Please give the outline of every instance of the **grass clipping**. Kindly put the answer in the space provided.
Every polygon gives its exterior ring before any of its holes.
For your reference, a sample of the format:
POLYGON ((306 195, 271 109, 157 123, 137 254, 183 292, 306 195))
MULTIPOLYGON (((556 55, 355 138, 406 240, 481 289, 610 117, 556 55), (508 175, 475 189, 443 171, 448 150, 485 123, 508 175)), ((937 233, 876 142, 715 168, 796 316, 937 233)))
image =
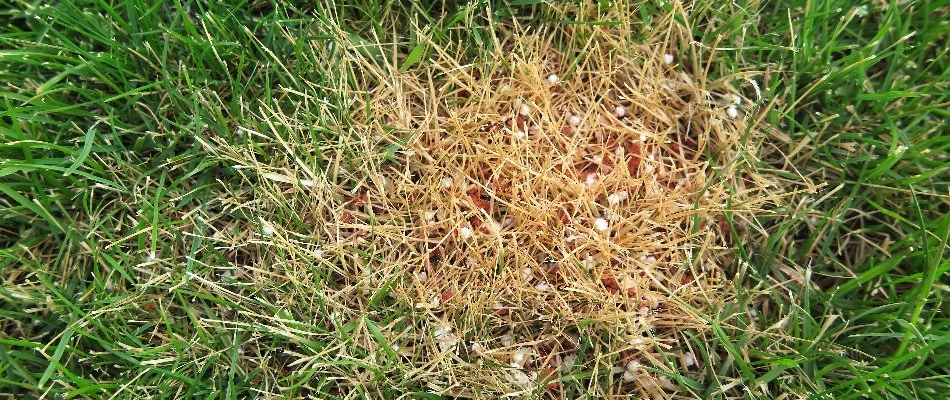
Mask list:
MULTIPOLYGON (((325 159, 337 161, 323 174, 302 174, 291 157, 283 167, 264 166, 236 152, 231 156, 276 183, 260 187, 276 199, 292 194, 314 197, 297 208, 291 220, 311 222, 323 239, 318 253, 276 223, 266 207, 257 207, 265 242, 277 247, 275 269, 315 257, 334 269, 316 293, 330 318, 324 325, 345 328, 366 351, 349 355, 392 372, 392 386, 415 382, 440 393, 469 397, 543 393, 556 397, 587 393, 690 397, 688 380, 703 380, 705 364, 722 362, 729 354, 701 348, 713 315, 735 295, 723 267, 734 264, 730 242, 756 229, 753 217, 778 200, 777 185, 754 169, 761 156, 764 127, 756 121, 755 106, 726 81, 716 82, 683 71, 704 70, 674 49, 689 48, 672 22, 656 21, 672 28, 636 44, 627 39, 631 27, 562 25, 530 32, 515 26, 495 26, 494 51, 488 58, 466 65, 457 49, 429 48, 430 58, 404 73, 352 47, 344 51, 357 76, 344 93, 353 100, 351 120, 341 125, 338 143, 320 148, 325 159), (367 324, 367 315, 384 321, 367 324)), ((280 143, 293 154, 307 143, 280 143)))

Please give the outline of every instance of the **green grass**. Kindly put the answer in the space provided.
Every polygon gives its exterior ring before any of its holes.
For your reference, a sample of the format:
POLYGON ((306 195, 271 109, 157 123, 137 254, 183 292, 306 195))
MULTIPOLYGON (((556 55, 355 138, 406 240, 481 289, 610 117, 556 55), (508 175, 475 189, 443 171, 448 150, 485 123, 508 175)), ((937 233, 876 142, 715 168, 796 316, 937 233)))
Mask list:
MULTIPOLYGON (((370 312, 334 322, 319 296, 308 304, 292 303, 307 286, 264 275, 253 289, 231 284, 225 292, 202 282, 240 264, 253 264, 256 252, 281 252, 257 243, 238 253, 222 250, 211 237, 220 230, 237 237, 260 227, 243 202, 275 201, 273 218, 301 233, 317 232, 294 217, 289 199, 261 199, 247 175, 204 146, 217 140, 242 144, 263 163, 285 161, 273 147, 251 139, 238 126, 297 142, 330 143, 346 131, 346 101, 336 89, 355 76, 334 62, 332 43, 338 22, 370 57, 387 57, 391 48, 371 43, 394 43, 406 68, 425 61, 420 40, 469 42, 475 59, 490 46, 490 21, 517 19, 526 24, 546 23, 543 4, 503 5, 475 2, 463 7, 369 1, 347 8, 262 2, 227 4, 175 1, 67 1, 48 6, 20 1, 0 1, 0 249, 0 394, 15 396, 212 398, 253 397, 269 393, 344 397, 333 378, 344 377, 355 395, 394 398, 410 389, 423 393, 429 389, 396 361, 384 335, 413 327, 412 311, 376 300, 370 312), (388 371, 360 363, 379 347, 388 371), (242 350, 275 363, 239 364, 242 350), (312 357, 310 368, 292 368, 293 354, 312 357), (351 359, 333 357, 342 343, 351 359), (307 137, 288 125, 307 125, 307 137), (295 120, 277 121, 275 110, 295 120)), ((946 256, 950 231, 950 139, 945 124, 950 106, 948 1, 874 3, 790 0, 744 6, 701 0, 684 19, 708 48, 696 57, 715 57, 709 73, 716 77, 746 71, 751 81, 734 83, 750 98, 756 98, 756 84, 773 107, 766 117, 783 139, 772 142, 784 154, 759 167, 792 170, 826 186, 786 211, 790 217, 761 220, 774 233, 766 240, 741 248, 749 266, 738 267, 743 297, 719 316, 715 342, 697 346, 733 356, 730 362, 707 367, 703 382, 678 382, 706 398, 780 396, 826 398, 946 398, 950 389, 950 317, 943 301, 950 284, 950 262, 946 256)), ((324 171, 332 162, 317 151, 295 155, 312 171, 324 171)), ((297 279, 332 282, 334 268, 318 263, 297 279)), ((576 372, 577 382, 564 381, 568 397, 583 390, 585 371, 576 372)), ((663 1, 642 5, 644 20, 670 6, 663 1)))

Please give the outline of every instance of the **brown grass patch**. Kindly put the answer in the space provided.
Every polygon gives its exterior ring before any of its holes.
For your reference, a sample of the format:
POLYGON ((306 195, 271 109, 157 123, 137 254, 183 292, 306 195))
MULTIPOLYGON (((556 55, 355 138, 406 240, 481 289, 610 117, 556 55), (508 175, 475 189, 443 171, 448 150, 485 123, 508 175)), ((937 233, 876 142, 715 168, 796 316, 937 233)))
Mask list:
MULTIPOLYGON (((494 53, 486 59, 465 61, 460 48, 431 48, 432 57, 406 73, 390 63, 367 59, 355 47, 345 51, 356 78, 342 93, 352 100, 353 118, 333 129, 341 133, 336 144, 319 148, 329 163, 326 174, 313 170, 295 154, 312 154, 314 144, 289 142, 275 134, 255 133, 262 141, 270 138, 275 160, 256 160, 249 148, 219 145, 216 151, 268 179, 261 180, 259 202, 244 207, 261 218, 261 243, 273 273, 296 277, 315 261, 332 272, 319 283, 304 285, 327 310, 351 322, 352 343, 327 334, 337 352, 354 343, 370 351, 361 361, 382 366, 380 337, 388 340, 400 357, 399 379, 426 383, 431 390, 466 397, 516 396, 534 390, 548 397, 570 397, 563 386, 570 383, 598 396, 627 393, 645 396, 688 396, 668 376, 701 377, 696 368, 730 356, 692 347, 709 332, 709 320, 734 296, 731 242, 759 229, 754 218, 786 194, 775 179, 756 170, 768 128, 759 121, 761 110, 724 79, 716 81, 684 71, 705 71, 692 54, 679 54, 688 36, 670 19, 654 20, 654 36, 638 43, 628 38, 631 26, 552 25, 539 32, 515 26, 496 26, 494 53), (406 313, 385 326, 366 325, 377 304, 387 304, 406 313), (277 218, 315 227, 316 235, 299 235, 290 227, 274 226, 277 218), (269 200, 294 212, 275 216, 269 200)), ((631 10, 620 8, 604 20, 631 21, 631 10)), ((302 126, 283 115, 286 126, 302 126)), ((340 330, 341 321, 325 321, 340 330)))

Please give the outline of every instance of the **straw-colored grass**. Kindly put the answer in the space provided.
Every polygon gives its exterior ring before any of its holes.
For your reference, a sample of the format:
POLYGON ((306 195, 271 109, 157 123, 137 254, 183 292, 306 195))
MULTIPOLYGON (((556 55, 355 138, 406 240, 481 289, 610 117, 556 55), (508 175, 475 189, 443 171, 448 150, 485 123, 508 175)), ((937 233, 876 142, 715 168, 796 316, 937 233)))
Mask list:
MULTIPOLYGON (((403 379, 428 381, 431 389, 459 396, 489 398, 535 391, 559 398, 560 382, 578 382, 597 395, 634 393, 645 396, 674 396, 679 385, 670 380, 702 376, 694 371, 729 356, 693 347, 688 337, 707 336, 718 309, 734 297, 730 244, 763 230, 754 220, 788 193, 769 175, 756 172, 765 131, 756 98, 745 98, 726 80, 708 81, 694 55, 673 53, 687 37, 669 20, 654 20, 653 36, 644 41, 628 39, 631 26, 552 25, 539 32, 515 26, 496 26, 494 53, 485 59, 467 60, 460 48, 431 48, 427 59, 406 71, 358 45, 340 51, 356 78, 339 92, 352 101, 353 119, 332 128, 342 133, 337 144, 318 149, 329 164, 325 174, 311 169, 299 156, 317 151, 311 143, 290 141, 273 132, 246 132, 271 145, 272 160, 255 159, 250 148, 222 143, 208 146, 247 170, 256 171, 257 201, 234 205, 261 219, 255 244, 260 247, 257 274, 300 286, 300 292, 280 301, 290 305, 314 302, 341 319, 327 322, 353 337, 350 343, 328 331, 327 339, 344 358, 378 366, 387 357, 399 359, 403 379), (412 310, 387 327, 366 323, 379 303, 412 310), (315 228, 316 234, 302 234, 274 223, 290 219, 315 228), (308 275, 306 265, 317 261, 334 272, 319 279, 308 275), (294 214, 275 216, 270 204, 286 204, 294 214), (347 350, 354 342, 368 353, 347 350)), ((292 113, 275 111, 275 118, 298 130, 308 129, 292 113)), ((608 20, 629 21, 629 10, 620 8, 608 20)))

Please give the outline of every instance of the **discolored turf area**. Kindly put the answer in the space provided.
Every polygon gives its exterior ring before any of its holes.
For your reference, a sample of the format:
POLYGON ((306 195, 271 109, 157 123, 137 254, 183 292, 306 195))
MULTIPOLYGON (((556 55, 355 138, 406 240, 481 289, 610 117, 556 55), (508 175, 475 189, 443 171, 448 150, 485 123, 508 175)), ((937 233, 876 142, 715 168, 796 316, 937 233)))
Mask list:
MULTIPOLYGON (((671 20, 657 20, 658 29, 641 43, 626 39, 627 25, 598 28, 556 25, 537 33, 516 25, 496 25, 496 51, 482 59, 466 59, 459 47, 436 48, 426 64, 409 72, 359 51, 355 44, 337 51, 357 77, 341 96, 353 98, 350 133, 320 152, 325 159, 347 160, 351 165, 330 166, 328 175, 302 168, 298 160, 280 155, 264 164, 254 159, 251 146, 220 141, 211 150, 257 176, 248 178, 261 190, 254 198, 280 198, 292 204, 279 219, 300 221, 315 229, 308 235, 277 223, 267 200, 247 207, 260 221, 256 236, 264 247, 280 248, 257 261, 278 276, 315 260, 335 267, 312 289, 341 324, 374 303, 411 310, 384 344, 372 335, 362 338, 372 353, 386 353, 413 370, 405 377, 426 381, 457 395, 477 398, 540 392, 547 396, 560 397, 560 380, 576 371, 605 370, 614 390, 654 397, 677 396, 670 374, 698 380, 698 370, 728 357, 690 342, 711 334, 711 321, 736 294, 724 266, 736 264, 730 250, 735 242, 761 238, 765 229, 755 218, 772 214, 796 193, 816 190, 804 179, 778 179, 776 170, 760 170, 776 152, 761 143, 772 128, 760 120, 764 105, 754 86, 748 94, 733 85, 743 77, 729 76, 712 81, 696 73, 698 61, 672 49, 692 50, 671 20), (553 46, 553 39, 572 45, 553 46)), ((314 151, 312 143, 274 140, 268 144, 280 152, 303 155, 314 151)), ((619 8, 604 18, 627 21, 633 9, 619 8)))

